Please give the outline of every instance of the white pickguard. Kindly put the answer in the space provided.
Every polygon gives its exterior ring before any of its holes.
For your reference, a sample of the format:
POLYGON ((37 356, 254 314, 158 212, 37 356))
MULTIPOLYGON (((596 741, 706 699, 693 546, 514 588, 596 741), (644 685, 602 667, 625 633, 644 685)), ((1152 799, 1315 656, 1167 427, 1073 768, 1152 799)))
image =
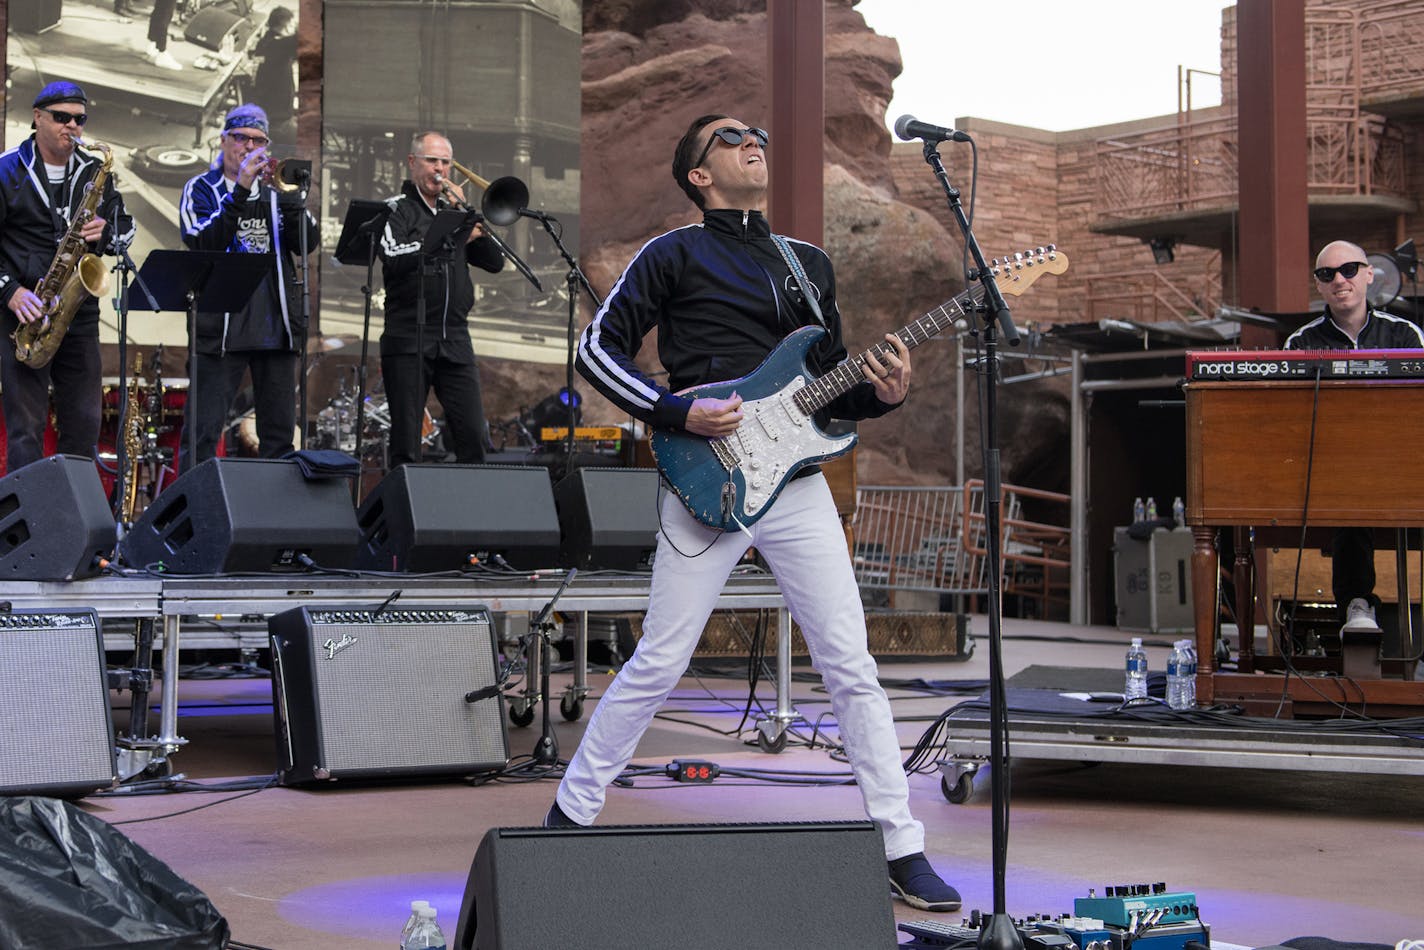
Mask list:
POLYGON ((717 440, 725 459, 729 456, 743 475, 746 487, 741 506, 748 515, 755 515, 769 503, 791 469, 800 462, 833 454, 847 442, 854 439, 853 434, 831 439, 824 436, 809 417, 794 403, 793 395, 807 384, 804 376, 797 376, 778 392, 762 399, 744 401, 742 405, 743 420, 734 434, 717 440))

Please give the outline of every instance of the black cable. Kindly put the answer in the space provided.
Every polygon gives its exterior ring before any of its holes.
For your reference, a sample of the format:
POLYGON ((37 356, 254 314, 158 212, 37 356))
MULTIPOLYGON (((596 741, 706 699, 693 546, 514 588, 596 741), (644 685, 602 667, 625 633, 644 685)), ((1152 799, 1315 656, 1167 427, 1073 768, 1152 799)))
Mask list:
POLYGON ((113 792, 100 792, 94 797, 115 797, 127 794, 152 794, 170 792, 223 792, 239 788, 247 789, 238 794, 183 810, 155 816, 111 822, 115 827, 177 817, 254 795, 277 784, 280 774, 276 772, 262 779, 216 785, 207 785, 179 779, 161 779, 148 783, 143 783, 113 792), (157 786, 151 789, 143 787, 150 784, 157 786), (253 786, 252 781, 261 781, 258 785, 253 786))

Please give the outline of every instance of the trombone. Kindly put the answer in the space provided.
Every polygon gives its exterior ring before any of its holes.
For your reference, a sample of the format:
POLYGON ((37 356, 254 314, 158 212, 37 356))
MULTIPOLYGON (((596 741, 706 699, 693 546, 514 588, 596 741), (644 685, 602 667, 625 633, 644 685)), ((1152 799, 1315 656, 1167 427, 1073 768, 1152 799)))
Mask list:
MULTIPOLYGON (((450 166, 483 191, 480 211, 489 223, 500 226, 508 226, 517 221, 521 210, 527 207, 529 199, 528 187, 515 176, 504 176, 491 182, 452 159, 450 166)), ((468 203, 456 197, 449 186, 449 182, 442 177, 439 182, 447 200, 453 204, 466 210, 474 210, 468 203)))
MULTIPOLYGON (((438 176, 440 187, 447 201, 464 211, 479 214, 481 222, 501 226, 507 226, 515 223, 527 207, 530 195, 527 186, 517 177, 505 176, 490 182, 452 159, 450 166, 483 191, 478 212, 467 202, 456 196, 446 178, 438 176)), ((493 241, 501 253, 538 291, 543 292, 542 284, 525 262, 487 226, 483 233, 493 241)))

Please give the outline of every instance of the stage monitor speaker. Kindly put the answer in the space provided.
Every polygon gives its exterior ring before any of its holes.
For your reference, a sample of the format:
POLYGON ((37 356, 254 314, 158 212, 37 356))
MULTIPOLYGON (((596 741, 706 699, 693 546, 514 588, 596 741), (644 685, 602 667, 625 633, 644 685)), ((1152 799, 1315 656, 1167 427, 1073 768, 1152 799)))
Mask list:
POLYGON ((209 5, 198 11, 188 22, 184 30, 184 39, 213 51, 221 51, 230 38, 232 48, 241 48, 243 40, 251 30, 251 23, 241 14, 222 5, 209 5))
POLYGON ((40 34, 58 26, 62 19, 63 0, 12 0, 8 6, 8 25, 11 30, 20 33, 40 34))
POLYGON ((349 778, 474 774, 502 769, 509 758, 497 669, 498 648, 494 628, 486 608, 453 609, 418 607, 386 609, 375 605, 342 609, 302 607, 280 613, 269 619, 279 768, 284 784, 295 785, 349 778))
POLYGON ((96 614, 91 611, 0 613, 0 668, 5 671, 5 688, 0 691, 0 795, 82 796, 117 783, 113 733, 102 640, 96 614))
POLYGON ((306 559, 323 568, 349 568, 355 556, 359 535, 348 482, 345 478, 308 480, 295 461, 218 458, 208 460, 181 475, 148 506, 120 543, 120 552, 128 566, 139 568, 161 562, 168 574, 203 574, 308 570, 306 559))
POLYGON ((519 570, 553 567, 557 560, 560 535, 549 470, 540 467, 433 464, 406 464, 387 475, 362 504, 357 516, 361 537, 356 563, 357 569, 424 573, 462 569, 479 564, 503 569, 501 561, 519 570))
POLYGON ((658 511, 659 477, 656 470, 640 468, 578 468, 554 487, 562 533, 559 565, 584 570, 638 571, 650 569, 660 527, 658 511))
POLYGON ((466 886, 452 950, 531 950, 576 944, 581 950, 624 950, 631 947, 677 947, 681 950, 794 950, 827 947, 894 948, 896 941, 882 834, 875 822, 861 821, 782 824, 732 824, 490 829, 476 851, 466 886), (811 876, 815 878, 815 900, 774 901, 788 883, 811 876), (558 913, 548 912, 553 899, 558 913))
POLYGON ((114 552, 117 528, 93 461, 79 456, 56 455, 38 460, 0 479, 0 580, 70 580, 95 575, 101 570, 101 562, 114 552))

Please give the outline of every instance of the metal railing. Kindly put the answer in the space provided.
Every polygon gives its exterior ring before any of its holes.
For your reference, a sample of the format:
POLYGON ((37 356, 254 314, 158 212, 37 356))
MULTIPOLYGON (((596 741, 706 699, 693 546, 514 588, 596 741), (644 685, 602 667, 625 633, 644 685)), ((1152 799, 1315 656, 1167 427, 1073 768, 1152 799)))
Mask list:
MULTIPOLYGON (((1424 13, 1414 0, 1389 0, 1350 10, 1312 6, 1306 12, 1307 71, 1306 112, 1307 187, 1312 194, 1406 197, 1408 190, 1403 133, 1382 117, 1361 110, 1362 101, 1424 95, 1424 13)), ((1183 111, 1174 125, 1098 141, 1095 191, 1097 213, 1103 219, 1143 218, 1236 205, 1238 198, 1238 117, 1232 113, 1199 120, 1183 111)))
POLYGON ((1084 306, 1090 320, 1108 317, 1155 323, 1167 320, 1183 320, 1215 313, 1222 303, 1220 267, 1220 252, 1215 252, 1195 267, 1191 281, 1194 293, 1189 293, 1159 271, 1142 271, 1131 277, 1115 276, 1092 277, 1085 281, 1084 306))
MULTIPOLYGON (((912 487, 866 486, 857 489, 857 505, 853 525, 853 562, 858 585, 868 600, 879 592, 930 592, 974 598, 988 593, 987 519, 983 481, 974 478, 961 487, 912 487)), ((1050 610, 1067 604, 1070 531, 1067 523, 1070 495, 1005 484, 1001 489, 1002 593, 1034 604, 1037 616, 1046 616, 1050 610), (1024 517, 1024 501, 1063 514, 1063 524, 1029 520, 1024 517)))

